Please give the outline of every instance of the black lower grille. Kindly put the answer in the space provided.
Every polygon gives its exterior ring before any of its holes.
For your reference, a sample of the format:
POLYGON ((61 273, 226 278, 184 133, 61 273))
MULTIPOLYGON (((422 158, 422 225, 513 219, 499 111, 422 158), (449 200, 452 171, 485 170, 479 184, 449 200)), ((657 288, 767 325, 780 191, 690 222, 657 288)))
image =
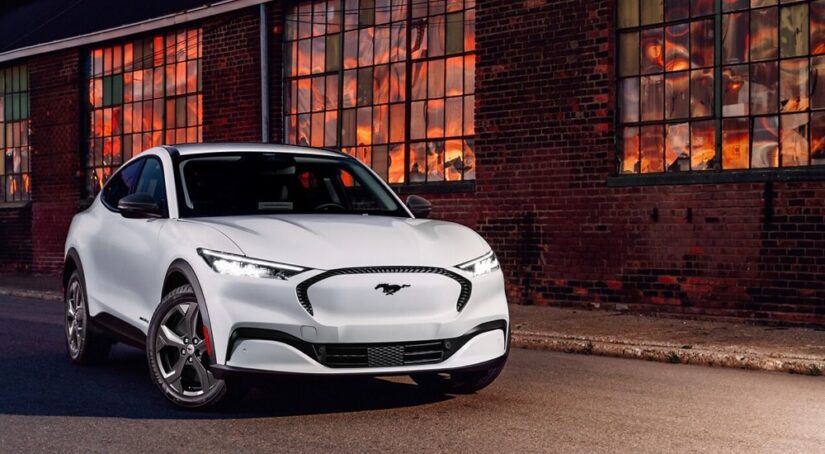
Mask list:
POLYGON ((318 361, 329 367, 391 367, 438 363, 445 359, 445 341, 427 341, 423 342, 396 343, 392 344, 326 344, 314 345, 318 361))

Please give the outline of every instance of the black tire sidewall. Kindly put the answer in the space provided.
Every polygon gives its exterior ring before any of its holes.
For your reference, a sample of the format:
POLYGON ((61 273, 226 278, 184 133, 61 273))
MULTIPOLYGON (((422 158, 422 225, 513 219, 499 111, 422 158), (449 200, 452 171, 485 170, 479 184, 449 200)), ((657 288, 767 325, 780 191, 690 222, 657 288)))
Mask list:
POLYGON ((193 289, 189 284, 173 290, 165 295, 161 303, 156 309, 149 326, 146 345, 146 353, 151 379, 167 399, 177 406, 192 409, 207 408, 218 404, 224 399, 227 393, 227 387, 225 381, 219 380, 214 389, 199 396, 187 397, 181 396, 169 386, 163 378, 155 353, 157 334, 164 316, 175 307, 182 303, 198 304, 203 309, 193 289))

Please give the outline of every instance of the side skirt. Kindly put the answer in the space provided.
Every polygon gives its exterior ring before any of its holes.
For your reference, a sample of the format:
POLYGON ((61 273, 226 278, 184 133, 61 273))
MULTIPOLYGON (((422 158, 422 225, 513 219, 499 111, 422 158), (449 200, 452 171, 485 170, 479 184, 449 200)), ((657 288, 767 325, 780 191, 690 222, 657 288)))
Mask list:
POLYGON ((146 336, 141 330, 126 322, 108 313, 103 312, 91 318, 92 328, 111 338, 142 350, 146 349, 146 336))

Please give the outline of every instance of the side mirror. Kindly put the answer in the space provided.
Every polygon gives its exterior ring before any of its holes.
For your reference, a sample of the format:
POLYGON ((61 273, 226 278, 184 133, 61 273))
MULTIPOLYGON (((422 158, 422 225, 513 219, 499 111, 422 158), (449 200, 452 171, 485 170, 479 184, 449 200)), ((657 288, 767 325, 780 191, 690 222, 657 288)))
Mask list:
POLYGON ((165 212, 149 194, 143 193, 136 193, 122 198, 118 203, 118 210, 123 217, 132 219, 161 218, 165 216, 165 212))
POLYGON ((420 196, 416 195, 411 195, 406 199, 406 204, 409 209, 416 218, 427 218, 430 216, 432 209, 432 204, 426 199, 420 196))

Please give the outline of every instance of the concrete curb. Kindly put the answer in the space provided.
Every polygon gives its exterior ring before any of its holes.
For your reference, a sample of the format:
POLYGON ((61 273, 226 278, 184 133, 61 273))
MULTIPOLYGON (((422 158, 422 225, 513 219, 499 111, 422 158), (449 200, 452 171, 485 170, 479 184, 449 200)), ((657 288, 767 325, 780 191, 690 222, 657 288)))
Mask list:
POLYGON ((734 346, 716 349, 661 343, 650 343, 602 337, 573 336, 555 333, 541 333, 515 330, 512 334, 512 346, 520 348, 582 354, 587 354, 679 364, 689 364, 753 370, 775 371, 816 376, 822 375, 825 370, 825 362, 824 358, 804 357, 788 357, 749 351, 743 348, 737 350, 734 346))
MULTIPOLYGON (((750 351, 746 347, 728 346, 713 348, 630 340, 605 336, 576 336, 559 333, 516 330, 512 332, 512 346, 519 348, 644 360, 680 364, 689 364, 742 369, 772 371, 818 376, 825 372, 825 358, 807 357, 794 357, 750 351)), ((62 301, 62 295, 58 292, 5 287, 0 287, 0 295, 39 299, 58 302, 62 301)))

